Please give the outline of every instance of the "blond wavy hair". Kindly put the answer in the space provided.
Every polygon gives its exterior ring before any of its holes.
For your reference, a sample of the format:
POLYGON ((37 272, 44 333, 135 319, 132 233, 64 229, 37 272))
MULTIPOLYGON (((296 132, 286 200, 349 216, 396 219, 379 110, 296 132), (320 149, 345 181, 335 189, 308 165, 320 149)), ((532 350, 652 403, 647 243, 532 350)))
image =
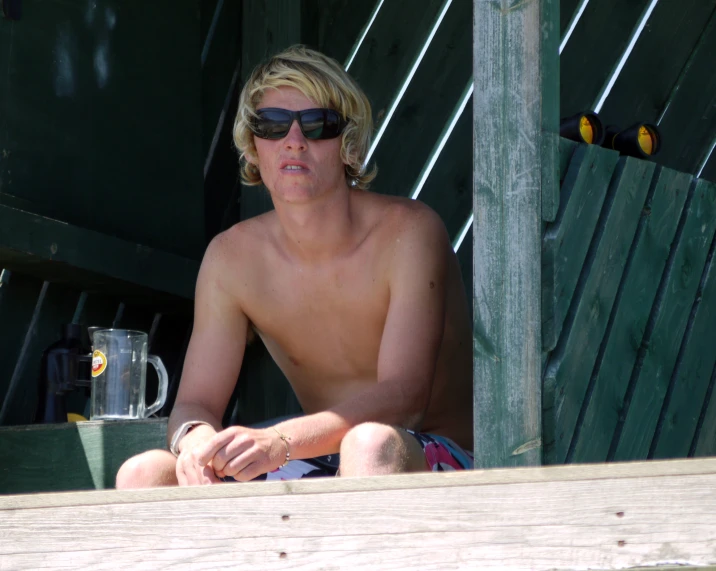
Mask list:
POLYGON ((256 149, 250 123, 267 89, 276 89, 282 87, 294 87, 320 107, 335 109, 348 123, 341 136, 341 158, 345 166, 346 180, 350 188, 367 189, 376 174, 376 167, 366 171, 365 158, 369 150, 373 126, 371 108, 366 95, 337 61, 302 45, 293 45, 255 68, 241 92, 237 114, 234 123, 233 138, 240 155, 242 180, 248 185, 258 185, 262 183, 259 168, 247 159, 247 154, 256 156, 256 149))

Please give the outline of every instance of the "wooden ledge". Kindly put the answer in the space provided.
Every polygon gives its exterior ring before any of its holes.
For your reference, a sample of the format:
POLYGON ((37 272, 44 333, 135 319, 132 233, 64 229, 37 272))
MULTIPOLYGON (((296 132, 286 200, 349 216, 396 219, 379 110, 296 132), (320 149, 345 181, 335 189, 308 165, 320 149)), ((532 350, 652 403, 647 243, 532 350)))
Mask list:
POLYGON ((422 570, 453 569, 528 569, 532 570, 589 569, 713 568, 716 564, 716 459, 573 466, 274 483, 232 484, 193 488, 169 488, 156 490, 86 492, 0 498, 0 569, 54 569, 100 567, 161 569, 379 569, 422 570))

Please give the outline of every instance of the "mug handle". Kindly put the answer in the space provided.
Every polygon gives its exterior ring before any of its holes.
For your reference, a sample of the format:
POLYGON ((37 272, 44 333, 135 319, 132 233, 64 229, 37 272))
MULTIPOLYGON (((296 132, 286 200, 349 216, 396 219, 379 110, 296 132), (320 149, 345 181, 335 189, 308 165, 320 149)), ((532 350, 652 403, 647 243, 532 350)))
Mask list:
POLYGON ((165 367, 161 359, 155 355, 147 355, 147 362, 152 364, 157 372, 158 376, 158 393, 157 400, 150 406, 145 409, 145 418, 150 416, 156 412, 165 404, 167 395, 168 385, 168 375, 165 367))

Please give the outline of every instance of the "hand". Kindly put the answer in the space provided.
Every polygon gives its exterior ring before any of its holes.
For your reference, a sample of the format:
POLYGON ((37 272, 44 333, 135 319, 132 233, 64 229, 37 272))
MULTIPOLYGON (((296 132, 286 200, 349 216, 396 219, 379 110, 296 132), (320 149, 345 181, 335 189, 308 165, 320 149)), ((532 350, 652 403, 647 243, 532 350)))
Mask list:
POLYGON ((206 442, 210 440, 213 436, 217 434, 213 427, 205 425, 198 425, 191 430, 187 435, 182 438, 179 444, 180 453, 177 459, 176 470, 176 475, 180 486, 205 485, 221 482, 214 472, 212 465, 202 464, 198 463, 198 452, 204 449, 206 442))
POLYGON ((248 481, 273 470, 282 465, 286 455, 285 445, 276 432, 272 429, 253 429, 239 426, 235 426, 226 429, 212 437, 202 448, 198 450, 197 459, 199 465, 206 467, 211 466, 218 477, 230 476, 239 481, 248 481))

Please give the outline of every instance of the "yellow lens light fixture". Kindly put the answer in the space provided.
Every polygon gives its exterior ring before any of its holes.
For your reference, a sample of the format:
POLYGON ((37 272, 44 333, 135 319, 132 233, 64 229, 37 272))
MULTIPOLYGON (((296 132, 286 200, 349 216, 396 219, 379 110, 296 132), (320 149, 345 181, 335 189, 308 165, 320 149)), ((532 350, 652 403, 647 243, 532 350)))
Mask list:
POLYGON ((619 151, 621 154, 644 159, 657 155, 661 148, 661 135, 656 125, 645 123, 638 123, 626 129, 622 130, 614 126, 608 126, 605 141, 602 146, 619 151))
POLYGON ((560 136, 578 142, 583 143, 600 145, 603 142, 605 131, 601 120, 596 113, 589 112, 583 112, 567 118, 560 120, 560 136))

